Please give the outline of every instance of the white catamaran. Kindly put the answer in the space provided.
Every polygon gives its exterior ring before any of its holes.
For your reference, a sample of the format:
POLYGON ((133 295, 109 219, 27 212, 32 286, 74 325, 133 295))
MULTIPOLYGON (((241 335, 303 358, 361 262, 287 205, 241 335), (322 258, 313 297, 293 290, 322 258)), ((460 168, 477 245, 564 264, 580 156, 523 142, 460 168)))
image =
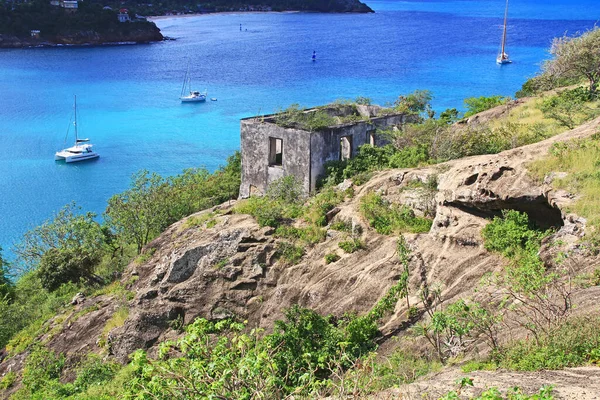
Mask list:
POLYGON ((191 89, 191 79, 190 68, 190 64, 188 61, 188 65, 181 92, 180 98, 181 102, 202 102, 206 101, 207 95, 207 90, 203 93, 191 89))
POLYGON ((508 9, 508 0, 506 0, 505 14, 504 17, 503 32, 500 53, 497 58, 496 62, 501 65, 504 64, 508 64, 512 62, 509 57, 505 50, 506 50, 507 25, 508 9))
MULTIPOLYGON (((58 161, 63 160, 68 163, 98 158, 99 154, 95 153, 92 149, 92 144, 88 143, 90 139, 80 139, 78 136, 77 113, 77 108, 76 95, 74 98, 74 120, 73 122, 75 134, 75 142, 74 146, 62 150, 55 153, 55 160, 58 161)), ((65 138, 65 143, 68 136, 69 130, 67 130, 67 134, 65 138)))

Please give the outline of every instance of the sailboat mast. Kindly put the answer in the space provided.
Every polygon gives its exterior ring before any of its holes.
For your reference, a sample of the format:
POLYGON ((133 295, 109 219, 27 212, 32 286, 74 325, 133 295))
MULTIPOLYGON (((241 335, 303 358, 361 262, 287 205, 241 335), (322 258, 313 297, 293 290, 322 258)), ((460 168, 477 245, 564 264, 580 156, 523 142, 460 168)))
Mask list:
POLYGON ((507 26, 508 6, 508 0, 506 0, 505 14, 504 17, 503 36, 502 41, 501 56, 504 60, 507 31, 507 26))
POLYGON ((190 60, 188 60, 188 63, 186 73, 182 87, 181 96, 183 97, 186 93, 186 88, 187 86, 191 86, 189 83, 190 78, 189 74, 190 70, 190 60))
POLYGON ((76 141, 75 140, 76 145, 78 141, 78 137, 77 118, 77 110, 76 95, 74 95, 74 125, 76 141))

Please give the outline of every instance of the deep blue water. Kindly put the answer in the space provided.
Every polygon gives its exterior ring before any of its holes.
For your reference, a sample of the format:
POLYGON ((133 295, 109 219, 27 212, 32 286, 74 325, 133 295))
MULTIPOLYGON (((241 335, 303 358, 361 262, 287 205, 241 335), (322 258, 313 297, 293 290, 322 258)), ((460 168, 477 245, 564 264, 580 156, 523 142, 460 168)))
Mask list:
POLYGON ((377 103, 391 102, 400 94, 417 89, 429 89, 435 94, 434 107, 439 110, 449 107, 461 108, 464 97, 514 93, 526 79, 537 72, 553 37, 592 28, 600 16, 599 0, 514 0, 511 5, 507 48, 515 63, 501 68, 495 64, 505 0, 449 1, 414 0, 408 1, 381 0, 368 2, 378 13, 365 15, 335 15, 298 13, 266 14, 228 14, 157 20, 164 34, 178 40, 146 45, 12 50, 0 50, 0 244, 7 252, 22 233, 48 218, 65 204, 75 200, 83 209, 102 214, 108 197, 127 188, 131 174, 143 168, 167 175, 179 173, 185 168, 203 166, 213 170, 239 147, 239 119, 254 114, 271 112, 296 102, 309 107, 342 98, 370 97, 377 103), (75 166, 53 162, 53 153, 61 148, 70 119, 74 94, 78 95, 80 130, 91 138, 102 158, 75 166), (177 100, 189 58, 197 90, 207 89, 219 101, 202 104, 182 104, 177 100), (313 50, 317 50, 318 62, 309 61, 313 50))

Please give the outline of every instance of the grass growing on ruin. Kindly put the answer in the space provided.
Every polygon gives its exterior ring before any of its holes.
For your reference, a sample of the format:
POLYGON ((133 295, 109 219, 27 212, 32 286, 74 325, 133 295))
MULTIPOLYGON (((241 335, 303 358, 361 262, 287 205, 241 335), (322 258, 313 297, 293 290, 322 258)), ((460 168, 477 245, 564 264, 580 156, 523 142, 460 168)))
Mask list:
POLYGON ((558 189, 564 189, 579 196, 573 205, 568 207, 569 211, 586 218, 588 222, 597 232, 600 224, 600 134, 595 134, 592 138, 562 143, 556 143, 550 150, 549 155, 545 158, 534 162, 529 165, 529 171, 539 182, 552 172, 563 172, 568 175, 553 180, 552 185, 558 189))

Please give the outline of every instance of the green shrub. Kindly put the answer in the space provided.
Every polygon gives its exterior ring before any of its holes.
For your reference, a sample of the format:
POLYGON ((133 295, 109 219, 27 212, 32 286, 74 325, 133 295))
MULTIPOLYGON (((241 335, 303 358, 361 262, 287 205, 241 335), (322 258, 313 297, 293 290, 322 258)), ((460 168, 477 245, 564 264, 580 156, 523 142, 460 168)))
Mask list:
POLYGON ((425 163, 429 160, 429 155, 427 149, 421 146, 411 146, 399 150, 389 157, 388 166, 391 168, 413 168, 425 163))
POLYGON ((539 246, 542 240, 548 233, 534 229, 532 225, 529 221, 528 215, 514 210, 504 210, 502 218, 496 217, 490 223, 486 225, 482 231, 486 250, 495 251, 500 253, 507 257, 513 257, 521 250, 526 249, 530 244, 539 246))
POLYGON ((299 228, 287 225, 282 225, 277 228, 274 236, 290 239, 300 240, 309 245, 313 245, 321 242, 325 240, 326 236, 326 231, 322 229, 315 226, 311 226, 299 228))
POLYGON ((282 261, 288 265, 294 265, 300 262, 300 261, 304 255, 304 248, 293 244, 288 242, 281 242, 277 244, 277 253, 282 261))
POLYGON ((375 229, 378 233, 387 235, 396 232, 424 233, 429 231, 431 227, 432 221, 426 218, 420 217, 416 217, 413 211, 407 207, 389 203, 376 193, 370 193, 361 198, 360 209, 363 216, 368 220, 371 227, 375 229))
POLYGON ((325 263, 328 264, 333 263, 339 260, 340 258, 340 256, 338 254, 334 253, 328 253, 325 257, 325 263))
POLYGON ((487 97, 483 96, 479 97, 473 97, 465 99, 464 102, 467 108, 467 110, 464 115, 464 118, 467 118, 471 116, 484 111, 506 103, 510 99, 499 95, 487 97))
POLYGON ((592 362, 600 362, 600 333, 598 329, 600 318, 595 314, 571 319, 550 334, 544 336, 537 342, 533 340, 523 340, 511 343, 496 353, 495 360, 501 367, 513 370, 533 371, 551 369, 562 369, 568 367, 580 366, 592 362))
POLYGON ((592 100, 590 93, 584 88, 580 87, 575 89, 562 91, 556 95, 545 98, 541 103, 539 107, 545 117, 555 120, 558 124, 567 128, 572 129, 595 116, 597 114, 593 110, 584 104, 592 100))
POLYGON ((332 188, 325 188, 314 196, 310 198, 308 202, 302 210, 302 214, 305 221, 313 225, 320 226, 327 226, 327 221, 326 214, 334 208, 345 199, 345 193, 335 190, 332 188))
POLYGON ((468 362, 461 366, 462 372, 466 373, 470 373, 470 372, 483 370, 490 371, 494 371, 498 369, 498 366, 493 362, 487 361, 473 360, 468 362))
POLYGON ((0 380, 0 390, 5 390, 11 387, 15 382, 17 378, 17 374, 12 371, 8 371, 0 380))
POLYGON ((339 247, 347 253, 353 253, 357 251, 365 248, 365 244, 359 239, 350 239, 352 240, 343 241, 339 243, 339 247))
POLYGON ((53 352, 43 347, 37 347, 28 356, 23 369, 23 375, 22 382, 24 387, 31 392, 35 392, 47 385, 49 381, 53 380, 57 381, 60 377, 65 361, 64 355, 57 355, 53 352))

